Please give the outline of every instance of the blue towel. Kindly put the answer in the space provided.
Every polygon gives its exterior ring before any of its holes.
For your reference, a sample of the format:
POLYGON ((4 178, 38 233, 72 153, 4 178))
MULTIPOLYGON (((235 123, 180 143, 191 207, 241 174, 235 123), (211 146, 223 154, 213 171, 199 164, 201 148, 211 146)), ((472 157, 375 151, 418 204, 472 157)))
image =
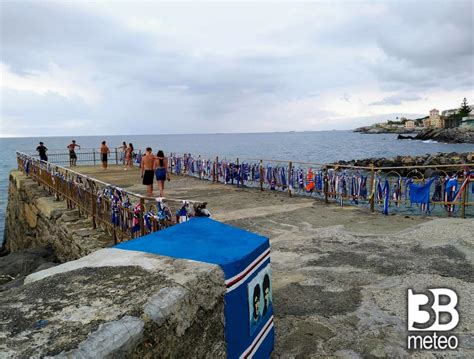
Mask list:
POLYGON ((430 188, 435 178, 435 177, 428 179, 426 183, 424 184, 419 184, 411 183, 409 184, 410 194, 410 199, 411 203, 414 203, 429 204, 430 200, 430 188))

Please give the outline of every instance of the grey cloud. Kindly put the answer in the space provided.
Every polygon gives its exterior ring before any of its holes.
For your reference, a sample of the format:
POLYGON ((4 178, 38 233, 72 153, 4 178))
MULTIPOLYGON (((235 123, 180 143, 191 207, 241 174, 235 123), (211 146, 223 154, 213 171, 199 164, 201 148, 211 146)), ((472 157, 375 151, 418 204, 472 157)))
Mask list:
MULTIPOLYGON (((229 131, 264 128, 287 129, 294 123, 303 129, 304 125, 285 113, 274 113, 270 110, 280 104, 307 97, 312 93, 325 94, 328 90, 341 95, 343 101, 352 100, 350 89, 377 79, 380 87, 389 92, 416 94, 408 96, 385 96, 378 104, 399 104, 420 99, 425 90, 473 88, 473 47, 472 3, 436 3, 432 4, 384 3, 388 8, 381 19, 374 13, 351 16, 343 25, 324 19, 319 23, 317 7, 311 4, 277 5, 281 15, 287 8, 300 7, 313 15, 313 21, 296 21, 286 27, 279 23, 276 31, 263 35, 255 31, 255 37, 262 41, 262 48, 254 44, 256 55, 250 49, 220 56, 210 45, 200 56, 195 56, 191 47, 174 46, 178 35, 153 34, 129 28, 112 17, 59 3, 15 2, 2 2, 0 6, 2 61, 20 76, 27 71, 47 69, 50 61, 69 71, 88 70, 92 83, 104 95, 98 104, 87 105, 80 99, 63 97, 52 93, 44 95, 15 92, 6 93, 1 116, 18 118, 34 125, 34 118, 45 121, 69 118, 79 119, 121 132, 137 132, 137 128, 151 126, 160 132, 229 131), (377 50, 385 56, 366 54, 377 50)), ((338 115, 310 107, 307 118, 338 115)), ((274 6, 259 4, 264 16, 271 16, 274 6)), ((338 5, 341 11, 351 11, 351 4, 338 5)), ((173 17, 186 10, 180 4, 173 17)), ((240 38, 228 38, 229 43, 237 42, 240 38)), ((236 9, 222 6, 230 13, 236 9)), ((252 11, 250 4, 245 11, 252 11)), ((194 9, 203 9, 203 4, 194 9)))
POLYGON ((412 101, 417 101, 422 99, 423 98, 417 95, 403 94, 399 94, 401 95, 395 95, 383 98, 381 101, 374 102, 370 104, 370 106, 385 105, 399 105, 403 102, 412 101))

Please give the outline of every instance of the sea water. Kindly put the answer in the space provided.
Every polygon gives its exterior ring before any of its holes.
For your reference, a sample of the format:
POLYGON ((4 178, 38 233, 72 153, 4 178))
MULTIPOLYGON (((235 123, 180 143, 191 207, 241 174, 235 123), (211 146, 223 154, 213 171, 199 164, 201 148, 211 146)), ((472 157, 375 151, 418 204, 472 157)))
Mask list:
POLYGON ((106 140, 110 148, 119 147, 123 142, 132 143, 137 150, 150 146, 155 153, 160 149, 166 152, 189 153, 206 157, 213 158, 218 155, 222 159, 243 159, 247 158, 285 160, 324 163, 334 162, 340 160, 362 159, 372 157, 392 157, 400 155, 417 155, 440 152, 467 152, 474 151, 474 144, 448 144, 426 141, 397 140, 397 134, 369 134, 355 133, 351 131, 322 131, 316 132, 255 133, 237 134, 194 134, 172 135, 140 135, 53 137, 11 138, 0 138, 3 154, 0 158, 0 242, 2 242, 8 193, 8 179, 9 171, 17 167, 16 163, 15 150, 33 154, 39 141, 43 141, 50 151, 57 150, 67 151, 66 147, 74 138, 82 148, 78 152, 93 148, 99 149, 101 141, 106 140))

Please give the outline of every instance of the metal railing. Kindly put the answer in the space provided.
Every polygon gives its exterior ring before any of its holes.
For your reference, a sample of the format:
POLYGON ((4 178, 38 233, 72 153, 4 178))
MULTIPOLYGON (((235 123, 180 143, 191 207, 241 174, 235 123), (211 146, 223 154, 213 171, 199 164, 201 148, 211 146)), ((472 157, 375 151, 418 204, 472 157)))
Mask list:
POLYGON ((218 156, 212 159, 186 155, 180 156, 171 154, 169 160, 171 173, 184 174, 201 179, 233 185, 260 188, 260 190, 271 190, 287 192, 289 196, 305 196, 319 198, 327 203, 335 202, 341 205, 355 205, 369 208, 372 213, 379 209, 385 214, 391 213, 437 215, 445 214, 451 216, 469 217, 474 216, 474 202, 469 202, 469 186, 473 192, 474 173, 469 170, 474 164, 470 163, 443 165, 400 166, 384 167, 329 164, 308 162, 246 158, 238 158, 234 160, 220 160, 218 156), (411 203, 410 187, 424 184, 428 186, 429 200, 424 203, 411 203))
MULTIPOLYGON (((186 155, 181 156, 171 153, 169 158, 169 172, 179 175, 188 175, 201 179, 233 185, 287 192, 289 196, 301 196, 319 198, 327 203, 335 202, 341 205, 353 205, 369 208, 372 213, 379 209, 384 213, 439 215, 470 217, 474 216, 474 202, 469 202, 469 187, 473 187, 474 175, 467 167, 474 168, 474 163, 439 165, 398 166, 385 167, 345 165, 297 161, 247 158, 236 158, 235 160, 186 155), (409 191, 410 184, 425 184, 430 177, 436 177, 430 188, 429 203, 420 204, 411 202, 409 191), (454 191, 446 192, 448 182, 454 191)), ((78 156, 78 161, 82 164, 99 164, 98 158, 92 162, 94 150, 83 153, 83 158, 78 156)), ((111 162, 122 163, 120 158, 121 148, 111 150, 111 162)), ((68 154, 63 152, 58 158, 69 161, 68 154)), ((142 151, 138 150, 136 160, 140 160, 142 151)))
MULTIPOLYGON (((76 162, 77 164, 88 165, 96 165, 101 163, 101 156, 100 149, 92 148, 82 148, 78 150, 75 150, 76 162)), ((48 162, 50 162, 59 165, 69 165, 71 162, 70 154, 68 150, 58 149, 53 149, 47 151, 48 162)), ((124 164, 125 161, 124 154, 121 148, 111 148, 108 157, 109 163, 116 164, 124 164)), ((134 155, 133 161, 138 157, 141 156, 141 152, 137 151, 134 155)), ((38 153, 31 153, 28 155, 34 158, 39 158, 38 153)))
POLYGON ((80 173, 53 163, 43 161, 21 152, 17 152, 17 163, 20 170, 55 196, 57 200, 65 200, 69 209, 78 209, 80 214, 88 215, 91 219, 93 228, 101 227, 112 236, 115 243, 131 239, 172 226, 189 217, 195 215, 194 208, 205 206, 205 202, 166 198, 157 198, 140 195, 80 173))

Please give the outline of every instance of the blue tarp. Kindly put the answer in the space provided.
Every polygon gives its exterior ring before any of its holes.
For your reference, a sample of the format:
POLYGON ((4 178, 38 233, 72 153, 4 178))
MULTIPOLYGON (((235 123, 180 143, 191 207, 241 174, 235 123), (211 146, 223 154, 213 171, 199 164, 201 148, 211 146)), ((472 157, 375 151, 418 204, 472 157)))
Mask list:
POLYGON ((223 268, 226 279, 231 278, 245 268, 255 258, 254 251, 260 252, 269 247, 269 242, 267 238, 242 229, 225 224, 206 217, 195 217, 188 221, 148 235, 116 245, 115 247, 121 249, 139 251, 177 258, 194 260, 219 265, 223 268))

